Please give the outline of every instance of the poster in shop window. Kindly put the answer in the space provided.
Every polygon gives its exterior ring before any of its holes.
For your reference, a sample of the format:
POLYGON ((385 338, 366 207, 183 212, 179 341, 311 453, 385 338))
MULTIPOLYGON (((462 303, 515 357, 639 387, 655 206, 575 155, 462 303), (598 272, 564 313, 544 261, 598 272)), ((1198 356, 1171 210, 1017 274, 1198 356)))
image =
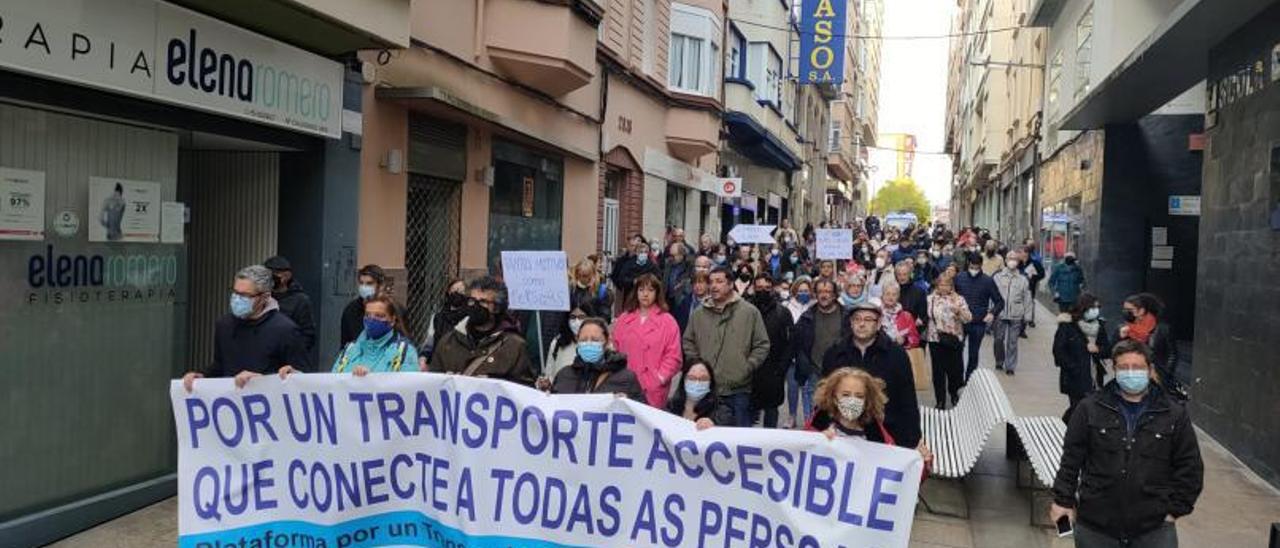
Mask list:
POLYGON ((28 240, 39 241, 44 239, 45 213, 44 199, 45 195, 45 176, 43 172, 0 167, 0 240, 28 240))
POLYGON ((159 183, 107 177, 90 177, 88 215, 88 236, 90 242, 158 242, 160 238, 161 200, 159 183))

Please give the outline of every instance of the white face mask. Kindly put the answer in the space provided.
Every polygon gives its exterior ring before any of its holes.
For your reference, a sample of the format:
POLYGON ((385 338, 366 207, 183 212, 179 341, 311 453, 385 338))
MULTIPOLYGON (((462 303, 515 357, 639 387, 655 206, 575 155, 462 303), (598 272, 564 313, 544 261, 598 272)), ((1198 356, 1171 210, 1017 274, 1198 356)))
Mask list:
POLYGON ((1014 260, 1010 260, 1006 261, 1006 267, 1011 270, 1016 270, 1019 264, 1018 261, 1014 260))
POLYGON ((841 416, 848 421, 853 421, 859 418, 863 413, 865 406, 865 399, 854 396, 845 396, 837 399, 837 405, 841 416))
POLYGON ((875 260, 875 264, 877 268, 885 268, 887 262, 885 259, 881 258, 876 258, 875 260))
POLYGON ((583 323, 583 319, 571 318, 568 323, 572 334, 576 337, 583 323))

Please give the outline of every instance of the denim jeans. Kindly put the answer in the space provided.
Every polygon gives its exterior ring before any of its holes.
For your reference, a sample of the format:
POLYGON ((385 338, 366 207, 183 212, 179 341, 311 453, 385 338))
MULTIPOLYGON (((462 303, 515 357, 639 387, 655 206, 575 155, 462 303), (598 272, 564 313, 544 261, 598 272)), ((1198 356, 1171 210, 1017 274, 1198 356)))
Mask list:
POLYGON ((964 330, 968 347, 967 364, 964 379, 966 384, 971 374, 978 368, 980 350, 981 346, 986 333, 987 325, 983 322, 979 321, 969 323, 964 325, 964 330))
POLYGON ((794 364, 786 373, 787 391, 787 410, 792 417, 796 426, 803 426, 812 413, 815 387, 816 383, 813 374, 802 384, 795 379, 795 369, 794 364), (799 415, 797 407, 803 413, 799 415))
POLYGON ((750 392, 743 392, 739 393, 721 396, 722 403, 731 409, 733 417, 733 426, 746 427, 752 427, 754 417, 753 417, 750 392))
POLYGON ((1074 526, 1075 543, 1077 548, 1177 548, 1178 540, 1175 524, 1166 522, 1157 528, 1132 539, 1129 543, 1124 543, 1119 539, 1112 538, 1104 533, 1091 528, 1078 521, 1074 526))

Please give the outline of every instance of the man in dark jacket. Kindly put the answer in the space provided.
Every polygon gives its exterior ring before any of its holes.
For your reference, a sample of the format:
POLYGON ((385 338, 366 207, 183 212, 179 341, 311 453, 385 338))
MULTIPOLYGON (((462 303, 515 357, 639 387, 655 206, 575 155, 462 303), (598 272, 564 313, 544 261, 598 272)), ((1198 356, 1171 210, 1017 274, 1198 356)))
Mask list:
POLYGON ((779 304, 772 277, 763 273, 757 275, 753 282, 755 291, 749 300, 760 312, 763 318, 770 343, 768 356, 753 376, 752 401, 753 417, 763 411, 763 426, 767 428, 776 428, 778 424, 778 408, 783 403, 785 394, 785 376, 790 364, 793 321, 790 311, 779 304))
POLYGON ((1065 437, 1064 450, 1053 490, 1054 501, 1049 513, 1053 522, 1066 515, 1075 525, 1075 535, 1078 546, 1115 546, 1168 547, 1177 546, 1176 520, 1191 513, 1203 486, 1203 465, 1195 432, 1186 409, 1154 383, 1151 350, 1137 341, 1121 341, 1113 350, 1117 379, 1084 400, 1072 416, 1065 437))
POLYGON ((978 366, 980 348, 987 329, 1004 308, 1004 301, 991 277, 982 272, 982 256, 976 252, 970 252, 967 256, 966 270, 957 274, 954 281, 956 292, 965 298, 973 318, 964 328, 968 346, 968 357, 965 375, 965 382, 978 366))
MULTIPOLYGON (((840 367, 854 367, 862 369, 885 382, 888 401, 885 410, 885 425, 899 447, 916 448, 921 442, 920 416, 915 390, 915 383, 908 356, 905 350, 880 329, 881 308, 871 303, 862 303, 854 307, 849 316, 850 329, 844 341, 828 350, 823 359, 822 373, 824 377, 840 367)), ((819 430, 825 429, 827 424, 820 424, 820 418, 815 418, 813 426, 819 430)))
POLYGON ((278 304, 271 295, 272 275, 270 270, 260 265, 254 265, 243 269, 236 274, 231 297, 231 311, 215 322, 214 361, 202 372, 188 372, 183 379, 187 392, 191 391, 195 379, 203 377, 235 377, 237 385, 242 386, 252 377, 276 373, 282 367, 287 365, 299 370, 311 370, 308 354, 305 349, 302 336, 296 324, 281 312, 278 304))
POLYGON ((903 308, 915 318, 917 329, 924 335, 928 314, 927 294, 919 285, 913 282, 913 267, 906 262, 900 262, 895 268, 895 278, 900 287, 900 294, 899 301, 903 308))
POLYGON ((292 320, 300 330, 304 339, 306 351, 310 354, 315 344, 316 327, 312 312, 312 305, 308 295, 303 290, 301 284, 294 279, 290 262, 282 256, 274 256, 264 261, 263 266, 271 270, 274 279, 273 296, 278 303, 281 312, 292 320))
MULTIPOLYGON (((792 352, 795 365, 794 378, 810 397, 804 401, 810 401, 816 383, 813 379, 818 376, 822 360, 828 350, 839 342, 847 324, 844 314, 844 310, 837 300, 838 291, 834 280, 820 278, 813 282, 813 293, 816 297, 816 303, 803 313, 797 322, 792 337, 792 352)), ((797 417, 796 424, 802 424, 809 417, 797 417)))
POLYGON ((645 274, 651 274, 661 279, 662 274, 656 261, 651 255, 648 242, 641 234, 635 234, 630 241, 631 246, 628 250, 615 264, 611 275, 611 279, 617 292, 617 298, 624 303, 633 289, 637 278, 645 274))
POLYGON ((456 373, 470 376, 496 378, 533 387, 536 376, 527 353, 525 339, 518 334, 520 330, 518 325, 504 327, 504 321, 510 318, 506 315, 507 299, 506 285, 492 277, 484 276, 468 283, 468 313, 465 320, 441 338, 433 354, 428 370, 435 372, 456 373))

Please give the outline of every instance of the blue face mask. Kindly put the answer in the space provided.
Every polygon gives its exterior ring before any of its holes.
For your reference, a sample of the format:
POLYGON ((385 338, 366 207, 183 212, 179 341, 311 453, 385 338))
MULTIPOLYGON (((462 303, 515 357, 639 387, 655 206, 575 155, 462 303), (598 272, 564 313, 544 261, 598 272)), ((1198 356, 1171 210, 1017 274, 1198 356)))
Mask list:
POLYGON ((803 305, 808 304, 811 298, 811 294, 807 293, 800 293, 795 296, 796 301, 803 305))
POLYGON ((358 288, 358 295, 363 299, 369 299, 373 297, 376 293, 376 286, 371 284, 359 284, 357 290, 358 288))
POLYGON ((710 381, 686 381, 685 386, 685 392, 689 399, 694 400, 700 400, 709 394, 710 390, 710 381))
POLYGON ((604 343, 593 341, 581 342, 577 344, 577 354, 586 364, 597 364, 602 360, 605 352, 604 343))
POLYGON ((1118 370, 1116 373, 1116 380, 1121 389, 1125 392, 1132 395, 1140 394, 1146 390, 1149 384, 1150 378, 1148 372, 1144 370, 1118 370))
POLYGON ((232 293, 230 297, 230 310, 233 315, 240 319, 246 319, 252 314, 254 305, 254 299, 250 297, 246 297, 240 294, 232 293))
POLYGON ((365 335, 369 339, 380 339, 392 330, 391 323, 386 321, 367 317, 363 319, 365 335))

